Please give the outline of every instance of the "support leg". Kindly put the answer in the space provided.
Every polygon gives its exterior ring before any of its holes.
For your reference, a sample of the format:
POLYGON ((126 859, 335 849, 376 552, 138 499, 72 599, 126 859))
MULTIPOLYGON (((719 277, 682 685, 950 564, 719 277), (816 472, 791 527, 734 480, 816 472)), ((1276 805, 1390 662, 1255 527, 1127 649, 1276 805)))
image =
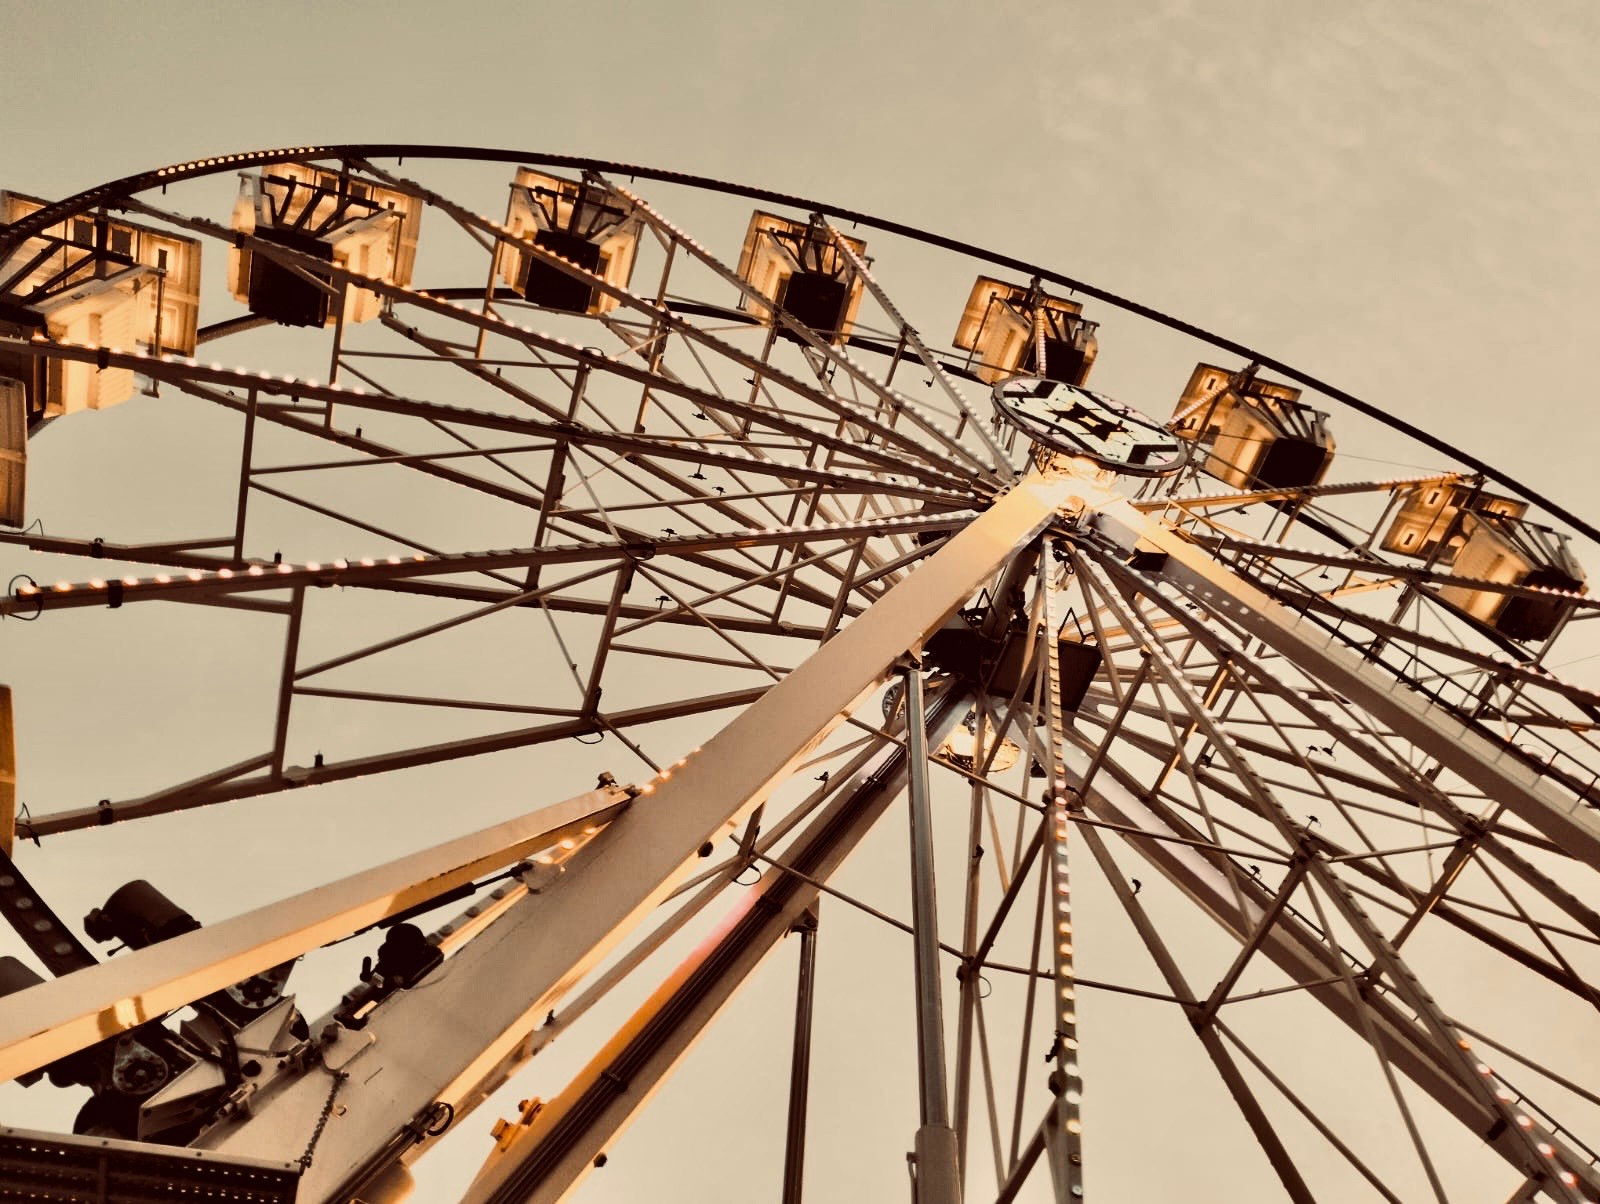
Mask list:
POLYGON ((813 904, 798 926, 800 945, 793 1055, 792 1059, 782 1200, 782 1204, 801 1204, 815 975, 815 945, 817 930, 817 904, 813 904))
POLYGON ((903 672, 907 713, 907 744, 912 863, 913 948, 916 983, 918 1055, 920 1094, 920 1126, 916 1134, 917 1204, 959 1204, 961 1197, 958 1145, 949 1117, 946 1080, 931 806, 922 677, 917 666, 909 664, 903 672))

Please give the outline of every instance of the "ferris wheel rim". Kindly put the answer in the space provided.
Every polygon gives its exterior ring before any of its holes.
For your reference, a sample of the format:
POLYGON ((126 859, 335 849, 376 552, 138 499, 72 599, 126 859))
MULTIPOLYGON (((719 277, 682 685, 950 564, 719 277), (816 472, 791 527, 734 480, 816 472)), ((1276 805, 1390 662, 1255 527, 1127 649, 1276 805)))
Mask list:
MULTIPOLYGON (((432 160, 453 159, 480 162, 533 162, 636 175, 672 183, 801 208, 816 207, 818 202, 758 188, 655 168, 576 156, 527 154, 511 149, 408 144, 356 144, 352 143, 281 148, 205 158, 122 178, 25 216, 0 233, 0 246, 40 224, 59 222, 63 210, 82 212, 86 205, 129 198, 145 188, 255 165, 292 160, 341 159, 348 165, 360 165, 381 177, 387 174, 363 161, 372 158, 410 155, 432 160)), ((1017 263, 997 254, 896 223, 847 210, 833 210, 838 215, 988 262, 1017 263)), ((1531 660, 1531 654, 1517 647, 1513 641, 1488 633, 1514 659, 1531 660)), ((394 295, 435 305, 436 295, 408 289, 394 295)), ((412 184, 419 199, 450 206, 421 185, 412 184)), ((1045 274, 1098 294, 1103 292, 1056 274, 1045 274)), ((392 291, 379 281, 359 281, 386 295, 392 291)), ((294 384, 298 392, 317 393, 315 382, 294 384)), ((1119 305, 1141 313, 1143 307, 1103 294, 1119 305)), ((165 214, 168 219, 188 226, 198 221, 165 214)), ((1175 322, 1151 311, 1147 316, 1170 326, 1175 322)), ((72 355, 73 351, 51 347, 51 354, 72 355)), ((125 366, 139 368, 152 366, 130 360, 125 366)), ((1375 482, 1372 487, 1397 485, 1401 482, 1375 482)), ((930 465, 918 465, 925 481, 930 465)), ((32 600, 36 610, 42 600, 41 594, 32 600)), ((1542 500, 1525 489, 1521 491, 1535 500, 1542 500)), ((1204 332, 1197 332, 1200 338, 1215 339, 1204 332)), ((197 367, 192 357, 187 362, 191 368, 197 367)), ((1335 533, 1325 529, 1323 533, 1336 538, 1335 533)), ((948 479, 941 477, 939 483, 949 485, 948 479)), ((218 231, 198 231, 215 236, 218 231)), ((135 201, 131 208, 144 208, 135 201)))
POLYGON ((94 186, 49 205, 0 230, 0 255, 50 226, 97 205, 110 204, 150 188, 296 158, 414 158, 526 164, 620 174, 821 213, 1049 281, 1279 373, 1511 489, 1600 546, 1600 527, 1488 462, 1392 412, 1250 346, 1100 286, 1035 263, 905 223, 802 196, 671 169, 587 156, 506 148, 419 143, 332 143, 228 153, 152 168, 94 186))

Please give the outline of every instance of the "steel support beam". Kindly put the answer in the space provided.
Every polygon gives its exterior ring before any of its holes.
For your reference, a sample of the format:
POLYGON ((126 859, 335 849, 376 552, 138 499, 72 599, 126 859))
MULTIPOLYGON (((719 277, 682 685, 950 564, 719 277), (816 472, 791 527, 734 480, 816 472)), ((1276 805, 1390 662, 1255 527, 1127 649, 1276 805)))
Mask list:
POLYGON ((12 692, 9 686, 0 685, 0 853, 10 856, 13 851, 16 826, 16 765, 14 709, 12 692))
MULTIPOLYGON (((1150 651, 1161 677, 1224 758, 1251 800, 1251 807, 1277 829, 1280 837, 1306 854, 1307 870, 1339 915, 1354 930, 1371 959, 1371 968, 1381 967, 1393 983, 1395 999, 1406 1007, 1408 1036, 1426 1058, 1431 1073, 1453 1083, 1465 1100, 1488 1112, 1491 1124, 1480 1131, 1503 1157, 1532 1177, 1547 1173, 1539 1169, 1546 1158, 1572 1167, 1560 1182, 1548 1185, 1552 1193, 1575 1204, 1582 1198, 1576 1188, 1578 1175, 1593 1176, 1594 1168, 1586 1164, 1579 1170, 1574 1152, 1558 1141, 1559 1127, 1551 1120, 1549 1128, 1508 1106, 1506 1094, 1496 1089, 1488 1068, 1469 1055, 1459 1033, 1412 974, 1332 869, 1308 831, 1290 818, 1163 649, 1156 647, 1150 651)), ((1377 1054, 1401 1115, 1438 1199, 1444 1201, 1444 1190, 1392 1071, 1400 1059, 1392 1057, 1380 1031, 1370 994, 1359 989, 1351 970, 1352 958, 1334 940, 1330 923, 1316 895, 1311 895, 1323 943, 1362 1036, 1377 1054)), ((1112 612, 1128 627, 1136 626, 1136 611, 1115 596, 1115 589, 1107 583, 1100 590, 1112 612)), ((1251 658, 1241 649, 1216 642, 1214 651, 1248 665, 1251 658)), ((1133 575, 1102 552, 1097 553, 1107 570, 1133 575)), ((1261 714, 1272 720, 1242 677, 1239 682, 1261 714)), ((1186 566, 1204 569, 1204 560, 1190 557, 1186 566)), ((1252 601, 1232 603, 1235 609, 1248 611, 1252 601)), ((1253 588, 1241 581, 1235 583, 1241 592, 1253 588)), ((1262 613, 1263 621, 1283 617, 1262 613)), ((1304 669, 1304 661, 1285 653, 1304 669)), ((1264 607, 1280 610, 1267 600, 1264 607)))
POLYGON ((931 794, 928 777, 928 745, 920 668, 915 663, 904 668, 911 858, 913 957, 915 975, 920 1124, 915 1136, 916 1204, 960 1204, 961 1192, 958 1141, 949 1116, 944 1043, 944 1017, 940 973, 931 794))
MULTIPOLYGON (((540 894, 520 901, 430 976, 425 990, 398 992, 372 1010, 364 1034, 374 1042, 347 1067, 352 1076, 340 1093, 341 1112, 328 1120, 302 1190, 304 1204, 333 1200, 353 1177, 389 1157, 397 1135, 441 1101, 463 1116, 519 1062, 531 1032, 569 988, 647 916, 698 863, 702 847, 737 835, 746 816, 891 672, 897 660, 920 643, 1058 515, 1066 485, 1028 481, 1005 495, 678 767, 644 787, 646 794, 595 838, 588 850, 540 894), (421 1044, 410 1038, 421 1030, 439 1037, 421 1044)), ((304 1076, 258 1105, 253 1118, 207 1139, 208 1146, 240 1152, 280 1151, 312 1129, 326 1101, 325 1076, 304 1076)))
MULTIPOLYGON (((1239 869, 1230 877, 1224 855, 1204 849, 1205 834, 1144 795, 1142 785, 1130 779, 1115 764, 1108 764, 1084 800, 1095 817, 1155 834, 1182 836, 1192 843, 1133 839, 1127 844, 1168 879, 1217 924, 1243 942, 1260 932, 1259 950, 1337 1018, 1361 1036, 1361 1020, 1349 995, 1340 987, 1340 968, 1322 937, 1288 914, 1264 932, 1260 926, 1272 899, 1266 888, 1239 869), (1236 879, 1246 894, 1242 908, 1233 892, 1236 879)), ((1493 1112, 1463 1086, 1413 1017, 1385 995, 1373 994, 1362 1003, 1384 1056, 1470 1131, 1478 1134, 1514 1166, 1521 1166, 1524 1153, 1493 1112)), ((1554 1145, 1557 1165, 1577 1175, 1587 1190, 1600 1195, 1600 1174, 1571 1149, 1558 1143, 1554 1145)), ((1069 775, 1078 776, 1087 765, 1087 755, 1074 752, 1069 758, 1069 775)))
POLYGON ((1307 868, 1307 859, 1302 855, 1295 858, 1288 873, 1273 899, 1258 923, 1254 934, 1244 942, 1234 960, 1200 1008, 1191 1015, 1191 1022, 1197 1028, 1209 1025, 1244 971, 1249 961, 1287 906, 1289 899, 1304 878, 1307 868))
POLYGON ((0 1081, 8 1080, 145 1022, 402 911, 611 819, 628 801, 627 791, 606 786, 213 925, 161 942, 0 999, 0 1081))
POLYGON ((274 793, 290 788, 303 788, 467 757, 491 754, 589 734, 599 730, 625 728, 754 703, 768 688, 763 686, 614 712, 594 717, 574 717, 536 726, 312 766, 287 766, 281 779, 275 779, 269 772, 243 776, 271 766, 271 752, 223 768, 150 795, 104 805, 50 813, 29 821, 31 834, 44 836, 274 793))
MULTIPOLYGON (((906 785, 909 756, 902 745, 883 750, 864 766, 785 852, 785 861, 748 891, 732 915, 672 973, 571 1083, 533 1117, 527 1129, 493 1155, 461 1204, 550 1204, 565 1199, 594 1165, 594 1161, 649 1099, 743 983, 817 900, 817 883, 826 881, 906 785)), ((934 738, 941 738, 959 720, 971 699, 963 690, 942 695, 930 712, 934 738)))
POLYGON ((800 948, 797 977, 795 1027, 786 1131, 785 1158, 781 1204, 802 1204, 811 1047, 814 1007, 816 943, 818 927, 817 900, 799 923, 800 948))

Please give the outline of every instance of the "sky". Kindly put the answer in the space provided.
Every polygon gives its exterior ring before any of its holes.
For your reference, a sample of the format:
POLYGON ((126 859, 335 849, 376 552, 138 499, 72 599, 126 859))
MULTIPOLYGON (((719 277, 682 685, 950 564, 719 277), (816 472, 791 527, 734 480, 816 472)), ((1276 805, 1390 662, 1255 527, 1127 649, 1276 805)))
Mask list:
MULTIPOLYGON (((1533 5, 1385 3, 900 3, 544 5, 166 3, 150 6, 0 1, 0 187, 52 198, 157 164, 258 147, 342 141, 440 142, 581 154, 677 169, 821 198, 1034 260, 1262 349, 1481 455, 1581 514, 1600 515, 1600 484, 1591 468, 1600 422, 1585 397, 1600 303, 1594 289, 1600 242, 1600 9, 1578 0, 1533 5)), ((669 1099, 695 1105, 719 1158, 756 1164, 781 1150, 781 1091, 787 1018, 762 1026, 760 1008, 785 1004, 789 980, 774 980, 733 1018, 736 1043, 697 1071, 692 1058, 669 1099), (752 1097, 779 1107, 759 1144, 736 1128, 752 1097)), ((377 859, 385 841, 342 830, 339 849, 291 853, 280 886, 377 859)), ((206 829, 250 861, 286 841, 279 829, 227 829, 206 829)), ((890 1170, 837 1168, 839 1182, 905 1189, 896 1151, 890 1170)), ((649 1178, 627 1178, 593 1177, 579 1199, 623 1200, 649 1178)), ((1204 1157, 1184 1134, 1168 1133, 1173 1148, 1204 1157)), ((826 1015, 846 1027, 861 998, 826 1015)), ((661 1198, 707 1198, 673 1186, 661 1198)))

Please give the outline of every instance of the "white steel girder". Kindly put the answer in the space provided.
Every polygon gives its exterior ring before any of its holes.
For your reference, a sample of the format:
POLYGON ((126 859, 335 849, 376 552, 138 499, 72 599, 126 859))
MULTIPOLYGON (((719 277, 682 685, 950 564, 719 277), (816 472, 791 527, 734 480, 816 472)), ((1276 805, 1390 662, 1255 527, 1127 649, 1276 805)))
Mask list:
MULTIPOLYGON (((547 889, 516 904, 413 990, 396 993, 374 1009, 360 1035, 365 1044, 339 1059, 346 1077, 301 1188, 302 1204, 322 1204, 391 1159, 416 1136, 405 1131, 439 1103, 449 1104, 459 1119, 518 1065, 532 1030, 569 988, 662 901, 695 863, 703 846, 736 834, 746 815, 890 673, 897 657, 919 645, 1017 551, 1055 519, 1070 493, 1065 483, 1029 480, 1011 490, 678 767, 649 785, 547 889)), ((298 1154, 316 1127, 329 1098, 328 1076, 304 1075, 258 1103, 250 1119, 213 1132, 202 1145, 249 1156, 298 1154)))
POLYGON ((0 1082, 14 1078, 301 955, 325 943, 374 924, 594 826, 604 824, 629 801, 626 790, 607 786, 179 936, 0 998, 0 1082))
MULTIPOLYGON (((903 746, 891 745, 857 771, 784 854, 783 861, 747 891, 739 903, 663 982, 573 1080, 509 1140, 502 1137, 461 1204, 502 1204, 513 1199, 533 1204, 552 1204, 566 1198, 593 1166, 595 1160, 647 1103, 715 1018, 818 898, 817 882, 826 882, 906 786, 909 757, 903 746), (528 1177, 529 1187, 521 1190, 511 1182, 518 1173, 528 1177)), ((971 696, 960 692, 938 698, 929 710, 928 741, 937 744, 963 716, 971 696)))

